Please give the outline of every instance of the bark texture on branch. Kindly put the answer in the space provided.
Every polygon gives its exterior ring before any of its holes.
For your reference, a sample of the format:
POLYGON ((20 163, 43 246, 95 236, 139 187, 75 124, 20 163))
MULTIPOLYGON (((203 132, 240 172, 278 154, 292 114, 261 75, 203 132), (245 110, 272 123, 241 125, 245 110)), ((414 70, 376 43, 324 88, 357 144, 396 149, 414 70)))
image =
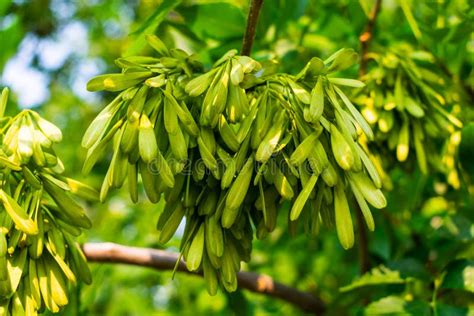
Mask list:
MULTIPOLYGON (((178 254, 160 250, 125 246, 113 243, 87 243, 83 245, 83 250, 89 262, 118 263, 147 267, 159 270, 173 270, 178 259, 178 254)), ((243 289, 281 299, 300 308, 305 311, 316 314, 322 314, 325 309, 325 304, 320 298, 316 297, 309 293, 303 292, 275 281, 270 276, 249 272, 238 272, 238 286, 243 289)), ((201 273, 190 272, 187 268, 183 260, 178 263, 177 271, 195 275, 202 276, 201 273)))
POLYGON ((382 0, 376 0, 376 1, 369 15, 369 19, 363 32, 360 36, 359 39, 361 46, 361 61, 359 71, 359 76, 365 75, 367 70, 367 55, 369 48, 370 43, 373 37, 375 23, 379 12, 380 12, 382 0))
POLYGON ((248 16, 247 20, 247 24, 243 39, 242 46, 241 55, 249 56, 251 52, 255 36, 258 19, 261 8, 263 4, 263 0, 250 0, 250 4, 248 16))

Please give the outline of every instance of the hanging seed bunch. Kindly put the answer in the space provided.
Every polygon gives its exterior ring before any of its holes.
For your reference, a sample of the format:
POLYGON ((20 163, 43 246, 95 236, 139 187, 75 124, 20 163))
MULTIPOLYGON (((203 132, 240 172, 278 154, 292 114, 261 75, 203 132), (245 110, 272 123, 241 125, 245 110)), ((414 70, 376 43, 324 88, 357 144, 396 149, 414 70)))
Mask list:
POLYGON ((0 315, 36 315, 46 309, 58 313, 68 302, 68 285, 76 283, 78 279, 86 283, 91 283, 91 275, 84 255, 74 237, 81 235, 81 229, 90 227, 91 223, 84 211, 71 197, 71 193, 90 199, 94 199, 96 192, 84 184, 62 176, 63 166, 52 147, 54 143, 61 141, 62 133, 56 126, 42 118, 35 112, 28 110, 23 111, 13 118, 3 116, 7 100, 8 90, 4 89, 0 101, 0 116, 2 120, 0 158, 0 315))
MULTIPOLYGON (((199 121, 201 126, 215 128, 218 124, 220 129, 226 129, 228 123, 238 123, 249 114, 249 104, 244 90, 240 85, 244 80, 245 76, 261 69, 261 65, 249 57, 245 56, 236 56, 237 50, 231 50, 215 63, 212 69, 208 72, 195 78, 188 83, 185 88, 186 93, 193 97, 204 95, 199 121)), ((235 142, 231 145, 235 152, 237 147, 235 142)))
MULTIPOLYGON (((368 204, 378 208, 385 207, 386 201, 380 189, 381 181, 376 169, 358 142, 361 133, 369 139, 373 137, 370 127, 342 90, 342 86, 361 87, 363 83, 356 80, 331 77, 334 72, 348 68, 356 62, 357 56, 353 50, 343 49, 324 61, 314 57, 298 75, 276 74, 267 75, 259 63, 246 56, 237 56, 234 51, 227 52, 207 73, 195 74, 175 83, 187 96, 175 97, 191 114, 197 124, 197 133, 186 143, 188 162, 182 169, 172 171, 174 182, 165 187, 162 174, 155 175, 154 182, 158 200, 161 195, 167 203, 158 220, 159 242, 164 243, 170 240, 185 217, 186 223, 180 249, 190 271, 203 270, 209 293, 215 294, 220 283, 229 292, 237 288, 237 276, 241 262, 250 260, 254 230, 257 238, 262 238, 275 229, 278 215, 284 209, 283 204, 291 205, 288 217, 290 229, 294 234, 300 221, 308 231, 316 234, 321 223, 331 226, 335 224, 342 246, 346 249, 353 246, 354 236, 348 201, 354 197, 360 206, 370 229, 375 228, 368 204)), ((169 138, 170 130, 161 127, 151 138, 169 138)), ((162 94, 167 91, 168 83, 164 83, 156 93, 162 94)), ((130 105, 124 102, 122 113, 130 113, 130 105)), ((142 174, 142 181, 148 196, 147 181, 142 174)), ((98 77, 104 82, 116 74, 98 77)), ((133 85, 146 85, 146 78, 133 85)), ((151 124, 156 131, 158 123, 153 120, 151 124)), ((96 134, 108 135, 107 130, 96 134)), ((138 153, 142 156, 139 140, 138 153)), ((134 96, 128 103, 136 102, 134 96)), ((122 89, 131 89, 130 84, 122 89)), ((95 77, 90 84, 98 81, 95 77)), ((136 174, 131 181, 136 182, 136 174)))
POLYGON ((406 47, 392 49, 384 53, 371 53, 369 57, 375 62, 373 66, 363 79, 367 85, 355 100, 362 108, 362 113, 367 120, 375 128, 376 143, 382 144, 381 148, 387 148, 391 151, 395 151, 397 160, 401 162, 407 162, 407 167, 417 163, 422 173, 426 174, 431 170, 448 173, 446 165, 442 163, 441 154, 438 149, 440 144, 457 130, 462 127, 462 123, 453 115, 449 113, 447 107, 448 100, 439 92, 446 90, 443 78, 430 69, 436 69, 433 65, 433 58, 429 53, 411 50, 406 47), (409 155, 412 151, 416 155, 409 155))
POLYGON ((107 145, 113 142, 113 154, 109 168, 101 189, 100 198, 104 200, 110 188, 120 188, 127 178, 131 198, 135 203, 138 199, 137 177, 140 173, 148 199, 153 202, 158 202, 162 192, 175 186, 175 176, 182 172, 189 158, 189 148, 196 147, 196 139, 201 133, 192 113, 199 110, 191 103, 185 103, 188 97, 183 90, 184 82, 191 76, 193 71, 202 67, 193 57, 178 49, 168 50, 156 36, 147 36, 147 42, 160 54, 160 58, 138 56, 117 59, 117 65, 122 68, 122 73, 98 76, 89 82, 87 88, 91 91, 105 90, 110 91, 121 91, 118 95, 95 119, 85 133, 82 144, 88 150, 83 170, 87 174, 96 162, 108 149, 107 145))

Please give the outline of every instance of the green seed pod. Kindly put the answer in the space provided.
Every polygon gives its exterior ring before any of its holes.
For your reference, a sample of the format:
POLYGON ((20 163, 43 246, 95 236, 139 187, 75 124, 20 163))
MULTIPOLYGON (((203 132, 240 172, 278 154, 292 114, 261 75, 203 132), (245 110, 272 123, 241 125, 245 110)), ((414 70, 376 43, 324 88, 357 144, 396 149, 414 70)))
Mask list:
POLYGON ((353 247, 354 243, 354 234, 352 220, 348 204, 342 183, 339 184, 334 187, 334 201, 335 215, 336 227, 339 240, 344 249, 348 249, 353 247))
POLYGON ((343 136, 339 131, 335 125, 331 125, 331 145, 334 156, 338 164, 342 169, 347 170, 351 170, 354 163, 354 157, 350 147, 343 136))

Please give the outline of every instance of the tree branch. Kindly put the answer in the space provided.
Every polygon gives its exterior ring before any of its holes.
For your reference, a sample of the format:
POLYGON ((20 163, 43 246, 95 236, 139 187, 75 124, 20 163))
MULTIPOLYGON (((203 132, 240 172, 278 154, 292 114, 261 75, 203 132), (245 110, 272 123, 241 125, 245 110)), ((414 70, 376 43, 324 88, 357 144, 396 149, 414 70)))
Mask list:
POLYGON ((250 0, 250 6, 247 20, 247 24, 242 44, 241 55, 249 56, 251 52, 256 31, 257 23, 260 11, 264 0, 250 0))
MULTIPOLYGON (((153 268, 157 270, 173 270, 178 259, 178 254, 160 250, 145 248, 130 247, 112 243, 87 243, 83 245, 83 250, 89 262, 120 263, 153 268)), ((317 314, 322 314, 325 310, 325 304, 320 298, 316 297, 309 293, 300 291, 275 281, 270 276, 249 272, 238 272, 238 287, 257 293, 263 294, 283 300, 300 308, 305 311, 317 314)), ((185 263, 182 259, 177 266, 177 270, 184 273, 202 276, 202 273, 198 273, 190 272, 186 267, 185 263)))
POLYGON ((365 28, 363 32, 360 36, 359 39, 361 46, 361 61, 359 71, 359 76, 362 76, 366 74, 367 66, 367 60, 368 62, 367 56, 370 43, 373 37, 374 28, 377 16, 381 8, 381 4, 382 0, 376 0, 376 1, 371 11, 365 28))

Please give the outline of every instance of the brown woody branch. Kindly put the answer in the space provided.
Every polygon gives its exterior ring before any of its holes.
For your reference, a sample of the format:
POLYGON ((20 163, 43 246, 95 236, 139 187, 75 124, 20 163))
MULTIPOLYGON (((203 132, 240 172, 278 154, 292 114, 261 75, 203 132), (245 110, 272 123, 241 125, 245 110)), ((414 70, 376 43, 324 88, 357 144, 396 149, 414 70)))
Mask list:
MULTIPOLYGON (((83 250, 89 262, 120 263, 153 268, 157 270, 173 270, 178 259, 178 254, 166 251, 146 248, 130 247, 112 243, 87 243, 83 245, 83 250)), ((310 294, 274 281, 270 276, 249 272, 238 272, 238 284, 240 288, 246 289, 252 292, 259 293, 281 299, 302 309, 302 310, 316 314, 322 314, 325 310, 325 304, 321 299, 310 294)), ((184 260, 180 260, 176 271, 202 276, 202 273, 195 273, 187 270, 184 260)))
POLYGON ((365 28, 363 32, 360 36, 359 39, 361 46, 361 61, 359 71, 359 76, 362 76, 366 74, 367 66, 367 60, 368 62, 367 56, 369 48, 370 43, 373 37, 374 28, 376 20, 381 8, 381 4, 382 0, 376 0, 376 1, 369 15, 369 19, 368 20, 365 28))
POLYGON ((263 0, 250 0, 250 4, 248 16, 246 29, 244 34, 241 52, 241 55, 249 56, 251 52, 255 36, 258 19, 261 8, 263 4, 263 0))

